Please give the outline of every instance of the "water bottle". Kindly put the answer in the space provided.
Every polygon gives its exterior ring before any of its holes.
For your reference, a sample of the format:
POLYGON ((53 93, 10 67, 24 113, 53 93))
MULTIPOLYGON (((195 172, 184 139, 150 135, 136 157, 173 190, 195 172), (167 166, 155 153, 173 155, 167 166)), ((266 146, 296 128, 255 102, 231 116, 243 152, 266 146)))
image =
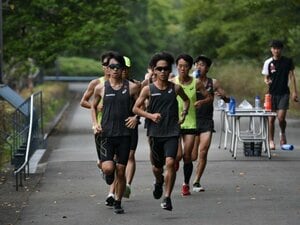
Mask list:
POLYGON ((265 97, 264 107, 266 111, 271 111, 272 109, 271 99, 271 95, 270 94, 266 94, 265 97))
POLYGON ((193 72, 193 76, 196 78, 200 78, 201 75, 201 71, 200 70, 196 70, 193 72))
POLYGON ((235 114, 236 103, 234 98, 232 97, 230 97, 229 108, 229 113, 231 114, 235 114))
POLYGON ((283 150, 287 150, 292 151, 294 148, 294 146, 290 144, 284 144, 282 145, 281 146, 282 151, 283 150))
POLYGON ((255 98, 255 108, 257 109, 261 108, 260 102, 260 98, 261 97, 257 96, 255 98))

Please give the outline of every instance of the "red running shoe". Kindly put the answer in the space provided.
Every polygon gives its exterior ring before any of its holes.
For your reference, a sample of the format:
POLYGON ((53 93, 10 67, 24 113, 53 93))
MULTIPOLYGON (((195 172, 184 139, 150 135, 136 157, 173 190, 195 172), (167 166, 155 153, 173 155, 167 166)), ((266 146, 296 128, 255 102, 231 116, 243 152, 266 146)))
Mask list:
POLYGON ((186 196, 191 195, 190 190, 190 189, 189 185, 185 184, 183 184, 181 194, 183 195, 181 196, 186 196))

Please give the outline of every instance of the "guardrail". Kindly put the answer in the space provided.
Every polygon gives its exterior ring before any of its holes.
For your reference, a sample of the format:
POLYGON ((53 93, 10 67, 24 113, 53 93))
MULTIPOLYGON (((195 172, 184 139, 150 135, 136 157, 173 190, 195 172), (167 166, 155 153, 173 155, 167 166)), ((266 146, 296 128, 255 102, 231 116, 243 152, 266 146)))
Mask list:
POLYGON ((17 191, 19 186, 23 186, 22 181, 23 177, 26 178, 26 171, 29 176, 29 160, 32 155, 35 151, 37 149, 44 145, 44 141, 43 137, 44 133, 43 128, 42 96, 42 92, 38 92, 33 94, 18 107, 14 113, 13 120, 14 126, 12 138, 13 139, 12 152, 12 163, 15 167, 14 173, 16 177, 16 189, 17 191), (24 115, 20 109, 26 105, 28 108, 29 115, 24 115))

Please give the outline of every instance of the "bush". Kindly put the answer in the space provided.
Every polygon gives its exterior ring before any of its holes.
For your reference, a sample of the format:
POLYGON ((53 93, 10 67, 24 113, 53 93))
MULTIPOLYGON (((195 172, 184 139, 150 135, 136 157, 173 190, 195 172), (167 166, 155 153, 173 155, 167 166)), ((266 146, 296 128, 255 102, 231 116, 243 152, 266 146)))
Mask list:
POLYGON ((76 57, 59 57, 57 61, 57 63, 56 68, 46 69, 45 72, 46 75, 51 75, 53 76, 57 74, 55 73, 59 73, 59 75, 66 76, 98 76, 102 74, 101 64, 100 61, 97 61, 93 59, 84 58, 76 57))
MULTIPOLYGON (((39 85, 34 88, 34 92, 42 91, 43 107, 44 118, 43 119, 44 123, 44 127, 48 127, 47 126, 59 112, 62 108, 68 101, 70 98, 68 87, 68 83, 56 82, 48 82, 41 85, 39 85)), ((21 94, 26 98, 30 96, 31 94, 29 89, 24 89, 21 94)))

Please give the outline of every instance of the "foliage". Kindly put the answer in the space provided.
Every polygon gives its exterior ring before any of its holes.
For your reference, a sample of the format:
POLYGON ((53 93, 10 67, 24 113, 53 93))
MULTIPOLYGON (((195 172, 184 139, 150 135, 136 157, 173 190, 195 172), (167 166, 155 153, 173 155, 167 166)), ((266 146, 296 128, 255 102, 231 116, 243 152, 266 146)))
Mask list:
MULTIPOLYGON (((36 86, 33 91, 34 92, 42 91, 43 93, 43 113, 44 119, 43 117, 44 126, 47 130, 48 123, 49 124, 59 112, 62 108, 69 100, 71 96, 70 95, 68 88, 68 83, 48 82, 41 85, 36 86)), ((33 92, 29 89, 26 89, 22 90, 21 94, 24 98, 28 98, 32 93, 33 92)))
POLYGON ((260 60, 265 56, 268 50, 268 42, 272 39, 279 39, 285 42, 287 51, 293 57, 300 59, 299 51, 295 51, 299 45, 298 41, 300 33, 299 20, 300 22, 300 3, 296 0, 289 1, 279 0, 263 0, 259 1, 245 0, 230 0, 226 1, 218 0, 211 1, 199 0, 186 0, 184 6, 184 17, 183 21, 185 25, 186 38, 186 42, 190 51, 194 54, 204 53, 214 58, 224 59, 241 58, 250 58, 260 60))
POLYGON ((109 41, 112 33, 114 33, 121 22, 124 15, 124 10, 119 6, 121 1, 117 0, 84 1, 76 0, 37 0, 33 1, 29 0, 12 0, 3 5, 3 25, 5 61, 9 60, 13 57, 20 61, 26 61, 27 58, 33 57, 38 65, 44 67, 53 63, 58 55, 67 54, 72 54, 79 55, 84 53, 86 54, 94 49, 102 49, 109 41))
POLYGON ((102 70, 100 62, 92 59, 75 57, 59 57, 57 61, 58 63, 59 71, 61 75, 70 76, 99 76, 100 73, 102 73, 102 70))
POLYGON ((4 101, 0 101, 0 169, 1 171, 2 164, 5 163, 10 160, 11 152, 11 144, 9 139, 8 138, 11 128, 11 121, 10 119, 12 118, 11 114, 13 110, 11 106, 6 102, 4 101))
POLYGON ((147 66, 150 59, 151 55, 158 51, 166 50, 176 54, 182 51, 181 33, 180 16, 180 1, 168 0, 132 0, 130 1, 123 1, 121 6, 127 9, 127 15, 124 22, 115 34, 110 43, 109 48, 116 50, 124 54, 130 58, 132 62, 132 70, 133 76, 137 79, 143 79, 146 72, 147 66))
POLYGON ((21 61, 17 61, 17 59, 13 57, 5 64, 5 66, 4 70, 6 71, 3 77, 3 80, 11 87, 17 90, 21 89, 25 86, 27 85, 28 78, 33 77, 39 70, 32 59, 28 58, 27 60, 21 61))

